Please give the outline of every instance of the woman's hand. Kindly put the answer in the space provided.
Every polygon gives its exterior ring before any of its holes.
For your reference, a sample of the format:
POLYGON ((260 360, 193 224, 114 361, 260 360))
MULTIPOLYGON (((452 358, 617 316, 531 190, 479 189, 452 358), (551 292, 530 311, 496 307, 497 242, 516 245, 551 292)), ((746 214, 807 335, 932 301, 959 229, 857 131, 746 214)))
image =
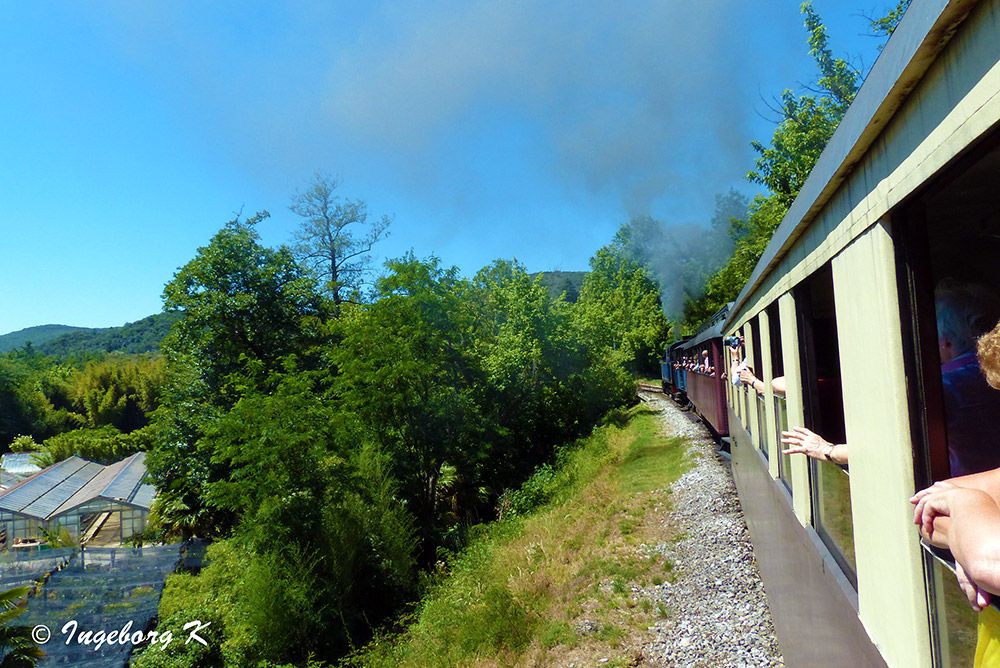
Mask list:
POLYGON ((929 487, 916 493, 909 501, 914 505, 914 524, 918 525, 923 533, 928 536, 933 535, 933 522, 935 517, 942 516, 951 516, 950 491, 960 489, 951 483, 944 481, 940 481, 929 487))
POLYGON ((795 427, 790 431, 782 431, 781 443, 789 446, 781 454, 804 454, 815 459, 826 459, 828 454, 835 446, 807 428, 801 427, 795 427))
POLYGON ((967 598, 971 607, 977 612, 981 612, 990 602, 990 593, 980 587, 973 581, 968 576, 960 563, 956 561, 955 566, 957 579, 960 587, 967 598))
POLYGON ((990 602, 991 592, 1000 592, 1000 509, 989 494, 979 489, 960 486, 948 481, 942 481, 916 493, 910 500, 914 505, 914 523, 918 525, 925 538, 935 545, 950 549, 956 561, 956 574, 960 587, 974 610, 980 611, 990 602))

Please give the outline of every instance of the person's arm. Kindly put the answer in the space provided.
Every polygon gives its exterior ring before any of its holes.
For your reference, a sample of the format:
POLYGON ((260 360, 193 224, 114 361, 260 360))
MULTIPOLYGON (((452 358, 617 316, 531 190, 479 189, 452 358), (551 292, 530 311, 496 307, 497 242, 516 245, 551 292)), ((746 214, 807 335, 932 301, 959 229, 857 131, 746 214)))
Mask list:
POLYGON ((996 503, 1000 504, 1000 468, 953 478, 943 481, 939 481, 933 485, 917 492, 913 498, 914 504, 923 496, 943 488, 954 486, 979 490, 990 496, 996 503))
POLYGON ((784 396, 786 393, 786 382, 784 376, 779 376, 772 379, 772 388, 775 393, 784 396))
POLYGON ((766 386, 764 382, 756 377, 752 371, 748 368, 746 368, 740 371, 740 380, 752 388, 756 392, 761 395, 764 394, 766 386))
POLYGON ((984 591, 996 594, 1000 593, 1000 506, 982 490, 953 486, 941 487, 915 501, 914 522, 919 525, 922 534, 937 543, 944 542, 951 551, 962 571, 959 575, 959 581, 972 606, 980 611, 988 602, 988 597, 983 596, 984 591))
POLYGON ((790 446, 781 452, 784 454, 804 454, 809 457, 834 463, 840 465, 847 465, 849 460, 848 444, 833 444, 827 441, 817 434, 804 427, 795 427, 790 431, 782 431, 781 443, 790 446))
POLYGON ((1000 468, 987 471, 949 479, 956 486, 979 490, 990 496, 996 503, 1000 504, 1000 468))

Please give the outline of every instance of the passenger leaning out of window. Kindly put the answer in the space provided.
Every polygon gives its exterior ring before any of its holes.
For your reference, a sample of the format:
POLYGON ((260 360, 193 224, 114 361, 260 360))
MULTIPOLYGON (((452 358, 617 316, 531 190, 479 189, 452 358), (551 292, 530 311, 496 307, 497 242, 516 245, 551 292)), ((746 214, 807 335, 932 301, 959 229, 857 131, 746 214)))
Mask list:
MULTIPOLYGON (((979 637, 974 668, 992 668, 1000 666, 1000 612, 989 606, 990 598, 1000 594, 1000 480, 1000 467, 992 470, 940 481, 916 494, 909 501, 915 505, 914 520, 924 538, 934 545, 950 549, 956 560, 956 573, 959 584, 974 609, 981 612, 979 619, 979 637)), ((996 390, 1000 390, 1000 322, 992 331, 980 338, 977 345, 979 362, 987 382, 996 390)), ((991 414, 995 426, 1000 429, 998 414, 991 414)))
MULTIPOLYGON (((764 395, 766 386, 764 381, 756 377, 751 367, 747 366, 739 372, 739 381, 750 387, 759 395, 764 395)), ((784 397, 785 391, 785 383, 784 376, 780 376, 772 379, 772 388, 775 393, 784 397)))
POLYGON ((735 386, 740 385, 742 378, 742 372, 750 369, 749 364, 744 351, 744 337, 741 335, 733 335, 728 337, 724 340, 730 355, 731 362, 729 370, 729 378, 731 383, 735 386))
MULTIPOLYGON (((796 426, 787 431, 782 431, 781 443, 789 447, 781 452, 786 455, 797 454, 802 454, 815 459, 827 461, 843 466, 847 466, 849 462, 848 447, 847 443, 835 444, 828 441, 818 434, 805 427, 796 426)), ((750 370, 744 370, 741 374, 741 380, 755 389, 758 394, 764 394, 765 386, 763 381, 756 378, 750 370)), ((786 381, 784 376, 778 376, 773 379, 771 384, 774 395, 785 396, 786 392, 786 381)))
POLYGON ((700 369, 704 374, 710 374, 714 373, 714 368, 711 363, 708 350, 704 350, 702 353, 702 360, 701 364, 700 369))
MULTIPOLYGON (((793 427, 790 431, 782 431, 781 443, 788 446, 781 454, 804 454, 809 457, 832 462, 836 464, 846 466, 848 462, 848 447, 846 443, 838 444, 831 443, 806 427, 793 427)), ((766 388, 765 382, 755 376, 751 368, 747 367, 740 371, 739 376, 740 381, 754 389, 759 395, 763 395, 766 388)), ((785 376, 777 376, 771 382, 773 392, 777 395, 784 396, 786 392, 785 376)))

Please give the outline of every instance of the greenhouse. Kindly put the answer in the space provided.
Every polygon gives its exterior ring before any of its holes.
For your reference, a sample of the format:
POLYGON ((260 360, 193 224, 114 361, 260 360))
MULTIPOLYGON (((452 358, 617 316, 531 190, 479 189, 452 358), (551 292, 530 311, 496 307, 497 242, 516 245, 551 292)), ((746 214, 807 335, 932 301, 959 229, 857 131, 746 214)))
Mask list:
POLYGON ((39 466, 34 463, 33 456, 39 454, 32 452, 24 452, 22 453, 8 453, 0 457, 0 488, 6 489, 27 478, 37 473, 41 470, 39 466))
POLYGON ((86 542, 102 529, 112 530, 118 540, 124 540, 143 530, 155 491, 153 486, 142 482, 146 472, 143 453, 138 453, 106 467, 74 456, 47 468, 0 493, 0 534, 5 528, 6 538, 4 547, 30 545, 41 538, 44 530, 55 532, 65 528, 72 537, 86 542))

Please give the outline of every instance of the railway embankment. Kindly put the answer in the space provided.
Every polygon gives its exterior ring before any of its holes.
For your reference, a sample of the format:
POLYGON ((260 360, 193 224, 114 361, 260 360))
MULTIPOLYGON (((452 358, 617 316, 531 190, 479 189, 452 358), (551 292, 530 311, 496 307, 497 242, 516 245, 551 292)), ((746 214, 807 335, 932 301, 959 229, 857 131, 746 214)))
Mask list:
POLYGON ((676 538, 661 541, 652 548, 674 563, 679 575, 674 581, 643 589, 640 593, 670 613, 648 628, 651 637, 643 644, 643 656, 654 666, 757 667, 784 665, 774 632, 763 586, 757 571, 749 535, 728 465, 715 454, 715 446, 704 426, 661 395, 643 394, 643 400, 656 409, 665 433, 686 439, 693 466, 671 485, 670 491, 671 507, 661 521, 673 531, 676 538))
POLYGON ((506 520, 486 527, 464 554, 442 568, 447 570, 400 634, 382 638, 353 659, 357 666, 536 666, 581 668, 585 666, 701 666, 707 668, 783 666, 728 465, 719 459, 704 427, 660 395, 642 392, 643 404, 596 430, 593 436, 560 458, 559 465, 539 471, 520 494, 536 499, 530 508, 513 503, 506 520))

